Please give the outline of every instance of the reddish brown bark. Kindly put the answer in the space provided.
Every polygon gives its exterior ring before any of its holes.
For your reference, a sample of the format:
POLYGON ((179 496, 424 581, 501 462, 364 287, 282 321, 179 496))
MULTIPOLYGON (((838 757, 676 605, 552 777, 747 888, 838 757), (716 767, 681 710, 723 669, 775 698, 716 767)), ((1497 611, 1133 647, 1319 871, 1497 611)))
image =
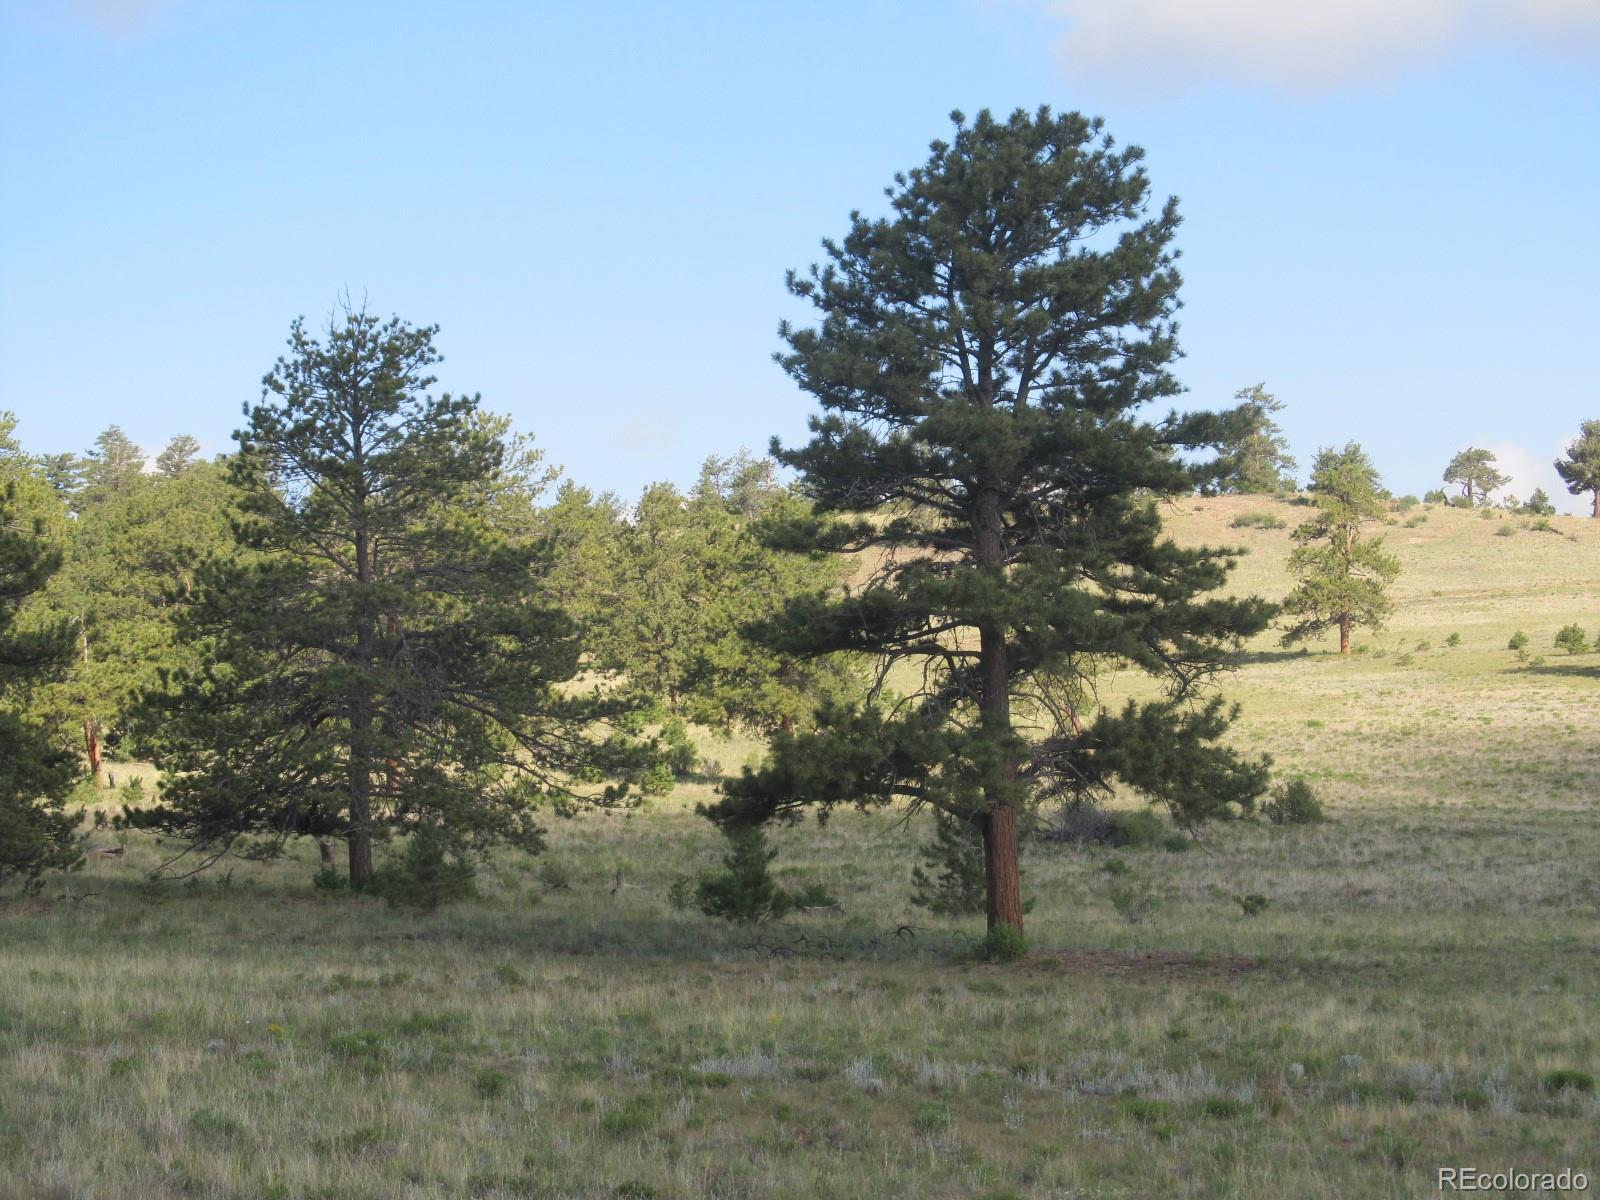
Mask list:
POLYGON ((1021 898, 1016 809, 1009 802, 990 807, 984 826, 984 841, 988 918, 988 927, 992 932, 998 925, 1009 925, 1020 931, 1023 927, 1023 911, 1021 898))
MULTIPOLYGON (((1018 762, 1009 747, 984 787, 986 814, 983 825, 988 929, 1007 924, 1021 933, 1023 926, 1016 816, 1013 798, 1018 762)), ((986 734, 1008 747, 1011 741, 1009 653, 1003 630, 989 623, 980 625, 981 718, 986 734)), ((977 515, 976 559, 980 568, 997 572, 1004 571, 1005 547, 998 492, 988 491, 980 498, 977 515)))
POLYGON ((87 758, 89 767, 96 786, 102 783, 102 761, 98 722, 91 718, 84 721, 84 732, 87 758))

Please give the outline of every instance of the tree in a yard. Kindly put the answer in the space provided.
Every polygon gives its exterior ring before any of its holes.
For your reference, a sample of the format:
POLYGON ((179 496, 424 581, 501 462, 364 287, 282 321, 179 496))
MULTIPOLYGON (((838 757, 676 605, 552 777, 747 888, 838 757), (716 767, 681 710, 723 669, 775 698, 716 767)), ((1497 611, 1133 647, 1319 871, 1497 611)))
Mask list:
POLYGON ((1282 640, 1287 646, 1337 627, 1342 655, 1351 654, 1351 631, 1356 627, 1380 628, 1393 606, 1387 589, 1399 573, 1399 561, 1384 550, 1383 538, 1361 538, 1360 533, 1365 523, 1384 520, 1388 496, 1370 459, 1358 445, 1349 442, 1342 450, 1323 448, 1315 460, 1310 487, 1318 511, 1315 517, 1299 526, 1292 535, 1297 544, 1287 563, 1299 582, 1282 607, 1291 623, 1282 640))
POLYGON ((784 369, 822 405, 809 444, 772 453, 800 474, 799 490, 815 507, 770 531, 774 545, 868 556, 872 574, 858 585, 791 600, 761 635, 774 652, 797 657, 836 653, 869 655, 878 666, 868 699, 825 704, 812 728, 775 733, 764 766, 728 783, 709 815, 726 827, 905 798, 975 827, 983 836, 986 909, 994 948, 1001 953, 1021 942, 1018 825, 1041 799, 1093 795, 1121 782, 1189 822, 1255 801, 1266 770, 1221 744, 1232 713, 1206 686, 1242 638, 1263 629, 1273 610, 1261 599, 1218 596, 1234 559, 1232 551, 1179 547, 1162 536, 1158 503, 1215 481, 1216 460, 1195 461, 1237 432, 1236 422, 1206 414, 1146 419, 1145 407, 1181 390, 1167 368, 1176 356, 1175 200, 1152 210, 1140 150, 1116 148, 1096 120, 1042 110, 1001 119, 954 115, 954 138, 933 143, 927 164, 896 177, 887 219, 854 216, 844 240, 824 242, 828 264, 788 279, 791 291, 820 312, 817 328, 782 327, 784 369), (1157 697, 1096 711, 1088 680, 1113 663, 1146 670, 1162 684, 1157 697))
POLYGON ((1573 495, 1592 493, 1592 516, 1600 520, 1600 420, 1585 420, 1580 427, 1580 434, 1567 448, 1565 456, 1554 463, 1555 468, 1573 495))
POLYGON ((59 563, 59 552, 47 539, 44 518, 29 515, 23 483, 8 463, 0 472, 0 887, 16 877, 31 882, 47 869, 71 867, 80 857, 74 835, 75 822, 63 810, 63 798, 77 772, 74 756, 54 744, 43 727, 22 718, 18 711, 18 694, 59 670, 71 654, 71 631, 64 626, 26 631, 17 629, 18 610, 43 586, 59 563))
POLYGON ((1296 460, 1288 454, 1288 443, 1280 427, 1271 417, 1286 407, 1260 384, 1235 392, 1235 399, 1241 402, 1235 414, 1241 430, 1222 447, 1225 466, 1215 489, 1223 493, 1262 494, 1293 490, 1295 483, 1296 460))
POLYGON ((1510 482, 1510 477, 1498 471, 1496 457, 1490 450, 1470 447, 1454 455, 1443 475, 1443 482, 1458 484, 1468 505, 1480 502, 1487 503, 1490 493, 1503 487, 1510 482))
POLYGON ((431 394, 434 330, 349 310, 330 321, 323 341, 295 321, 286 355, 267 373, 261 402, 249 407, 229 469, 244 514, 237 530, 250 558, 207 564, 180 626, 183 641, 203 647, 209 660, 199 669, 177 672, 149 702, 145 717, 166 775, 160 806, 138 818, 185 838, 216 857, 240 834, 341 836, 347 840, 350 886, 361 889, 373 881, 373 841, 393 832, 440 829, 456 850, 479 850, 499 840, 537 848, 539 810, 626 803, 628 784, 653 766, 653 749, 636 736, 637 704, 602 681, 578 682, 582 646, 573 621, 541 596, 549 549, 542 540, 514 538, 495 526, 492 499, 506 488, 506 446, 497 421, 483 419, 476 397, 431 394))

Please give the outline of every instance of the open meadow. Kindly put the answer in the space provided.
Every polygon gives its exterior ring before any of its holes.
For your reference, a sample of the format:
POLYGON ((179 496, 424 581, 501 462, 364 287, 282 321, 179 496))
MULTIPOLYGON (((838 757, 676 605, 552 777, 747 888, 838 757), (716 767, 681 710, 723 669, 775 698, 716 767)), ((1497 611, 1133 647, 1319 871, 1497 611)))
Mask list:
MULTIPOLYGON (((1564 654, 1551 640, 1570 621, 1600 636, 1600 521, 1485 515, 1433 506, 1398 515, 1386 536, 1403 564, 1390 628, 1358 635, 1355 656, 1286 651, 1263 635, 1222 688, 1244 708, 1233 739, 1314 783, 1329 812, 1323 825, 1213 824, 1190 848, 1028 845, 1022 858, 1032 956, 1005 967, 979 961, 982 920, 946 921, 911 907, 909 874, 931 822, 886 810, 773 830, 780 880, 824 884, 844 910, 741 929, 671 905, 673 880, 718 861, 722 839, 694 811, 715 783, 691 783, 628 814, 550 818, 545 855, 500 854, 479 876, 480 899, 424 916, 312 888, 316 848, 305 841, 276 863, 230 861, 185 883, 147 880, 164 851, 150 835, 94 832, 92 845, 127 847, 30 897, 0 900, 0 1197, 481 1198, 518 1197, 1077 1197, 1394 1198, 1433 1195, 1439 1166, 1583 1171, 1600 1186, 1600 653, 1564 654), (1531 642, 1524 662, 1506 644, 1519 629, 1531 642)), ((1266 497, 1184 500, 1166 512, 1174 537, 1248 546, 1235 587, 1278 600, 1287 590, 1288 529, 1309 510, 1266 497), (1233 528, 1239 515, 1276 512, 1286 528, 1233 528)), ((705 740, 703 751, 730 772, 752 757, 756 744, 705 740)), ((1108 700, 1133 680, 1102 680, 1108 700)))

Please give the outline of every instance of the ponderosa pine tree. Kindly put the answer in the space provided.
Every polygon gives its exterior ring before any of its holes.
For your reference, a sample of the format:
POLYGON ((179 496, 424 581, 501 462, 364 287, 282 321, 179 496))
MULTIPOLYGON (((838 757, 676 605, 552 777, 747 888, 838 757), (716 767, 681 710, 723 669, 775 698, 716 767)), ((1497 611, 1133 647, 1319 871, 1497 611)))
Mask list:
POLYGON ((1487 449, 1470 447, 1457 453, 1448 465, 1443 475, 1443 482, 1459 484, 1468 506, 1478 502, 1488 503, 1489 494, 1510 482, 1510 477, 1498 471, 1496 456, 1487 449))
POLYGON ((772 453, 800 473, 800 489, 817 511, 774 532, 774 540, 799 549, 873 555, 875 570, 861 586, 795 600, 762 634, 783 654, 862 653, 879 664, 872 697, 823 707, 814 730, 776 733, 765 765, 729 782, 709 815, 726 826, 800 816, 807 807, 886 804, 902 798, 977 826, 983 835, 987 917, 997 953, 1019 943, 1024 913, 1018 870, 1018 820, 1042 797, 1090 794, 1121 781, 1189 822, 1255 801, 1267 772, 1220 743, 1232 714, 1206 687, 1241 638, 1263 629, 1273 610, 1261 599, 1216 596, 1232 565, 1233 551, 1180 548, 1162 536, 1157 503, 1215 479, 1216 463, 1189 459, 1238 434, 1238 423, 1207 414, 1144 420, 1142 408, 1181 390, 1167 368, 1178 353, 1172 323, 1180 287, 1172 241, 1179 220, 1175 200, 1152 213, 1139 149, 1117 149, 1097 121, 1043 109, 998 121, 985 112, 970 124, 957 112, 953 140, 933 143, 927 164, 896 178, 887 219, 854 218, 843 242, 824 242, 829 262, 788 285, 821 313, 818 328, 782 327, 784 369, 821 404, 809 445, 772 453), (1102 663, 1131 664, 1161 679, 1166 694, 1113 712, 1092 710, 1084 680, 1102 663), (894 699, 887 688, 897 666, 914 690, 894 699))
POLYGON ((1291 534, 1297 545, 1289 557, 1289 569, 1300 581, 1282 608, 1293 622, 1281 640, 1288 646, 1334 627, 1339 630, 1341 655, 1351 654, 1351 634, 1354 627, 1380 628, 1393 606, 1386 589, 1400 571, 1399 561, 1383 549, 1383 538, 1362 539, 1359 535, 1366 522, 1384 519, 1388 494, 1381 486, 1376 468, 1360 446, 1350 442, 1341 450, 1322 448, 1315 461, 1310 486, 1319 513, 1301 525, 1291 534))
POLYGON ((84 484, 82 498, 91 502, 119 492, 134 484, 143 472, 145 452, 117 425, 113 424, 97 436, 94 448, 87 452, 82 461, 84 484))
POLYGON ((1243 430, 1232 443, 1223 447, 1225 466, 1217 488, 1222 493, 1261 494, 1292 490, 1297 462, 1288 453, 1288 443, 1281 429, 1272 417, 1286 406, 1266 390, 1263 382, 1235 392, 1235 399, 1242 402, 1236 411, 1243 430))
POLYGON ((176 644, 176 618, 195 587, 195 565, 210 556, 233 554, 234 494, 223 467, 213 463, 193 463, 177 475, 133 475, 84 506, 68 527, 64 563, 34 604, 48 621, 68 621, 74 630, 75 652, 67 670, 34 691, 30 711, 43 720, 81 728, 91 774, 100 779, 103 754, 139 752, 137 747, 118 745, 128 730, 127 716, 142 692, 157 683, 160 669, 194 665, 195 648, 176 644))
MULTIPOLYGON (((46 538, 43 518, 28 515, 19 495, 20 484, 10 463, 0 474, 0 887, 16 877, 31 881, 48 869, 70 867, 81 858, 74 835, 75 822, 63 810, 63 798, 78 771, 73 756, 54 744, 43 727, 24 720, 16 709, 17 692, 59 670, 71 655, 71 631, 65 624, 24 633, 15 627, 20 607, 42 588, 59 563, 59 552, 46 538)), ((0 413, 0 437, 10 433, 0 413)))
POLYGON ((670 483, 651 484, 626 517, 612 496, 591 497, 580 489, 563 489, 546 518, 565 558, 556 572, 560 588, 577 599, 593 624, 595 661, 620 672, 674 715, 714 726, 766 731, 805 723, 818 702, 852 687, 850 667, 837 657, 799 658, 778 654, 746 637, 745 628, 797 596, 841 583, 850 565, 833 556, 802 553, 771 547, 758 534, 766 524, 809 512, 809 506, 776 480, 773 462, 741 454, 707 459, 696 485, 686 494, 670 483))
POLYGON ((181 434, 172 438, 156 459, 156 466, 159 473, 172 479, 181 476, 194 462, 200 453, 200 442, 191 435, 181 434))
POLYGON ((633 734, 638 704, 603 684, 575 687, 582 649, 574 622, 540 597, 549 554, 544 542, 510 537, 490 519, 504 480, 506 448, 496 421, 482 419, 477 396, 431 395, 434 330, 347 309, 318 341, 298 320, 241 432, 230 468, 244 514, 236 531, 251 560, 207 564, 179 628, 184 640, 205 645, 210 661, 201 669, 175 674, 145 709, 165 775, 161 804, 142 819, 218 853, 240 834, 343 836, 348 841, 350 885, 361 889, 373 880, 373 839, 388 831, 441 828, 455 849, 479 849, 499 839, 536 849, 539 809, 626 803, 629 784, 653 765, 653 749, 633 734))
POLYGON ((1565 456, 1554 463, 1555 468, 1573 495, 1592 493, 1592 516, 1600 520, 1600 420, 1587 420, 1582 423, 1579 436, 1567 448, 1565 456))

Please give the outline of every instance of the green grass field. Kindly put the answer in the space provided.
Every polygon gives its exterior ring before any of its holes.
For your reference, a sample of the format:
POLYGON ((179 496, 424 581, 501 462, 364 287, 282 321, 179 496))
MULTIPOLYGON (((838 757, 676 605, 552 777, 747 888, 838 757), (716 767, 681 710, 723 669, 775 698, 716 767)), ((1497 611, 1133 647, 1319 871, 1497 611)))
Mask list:
MULTIPOLYGON (((1288 654, 1264 637, 1224 689, 1245 705, 1236 740, 1315 782, 1332 818, 1322 826, 1216 825, 1190 851, 1029 848, 1024 861, 1033 957, 1009 967, 975 961, 981 923, 937 920, 909 907, 909 872, 928 819, 857 813, 774 833, 781 878, 822 881, 842 899, 844 917, 800 917, 750 932, 671 907, 672 879, 717 860, 720 839, 692 810, 710 785, 689 786, 632 814, 552 820, 546 856, 503 855, 479 878, 483 898, 424 918, 312 889, 313 847, 273 864, 236 863, 186 884, 145 881, 164 848, 130 835, 125 859, 97 863, 34 898, 0 901, 0 1197, 49 1197, 1235 1197, 1259 1200, 1433 1196, 1439 1166, 1583 1171, 1600 1186, 1600 653, 1567 656, 1550 643, 1568 621, 1600 635, 1600 522, 1557 517, 1553 530, 1434 507, 1388 534, 1404 565, 1391 629, 1358 636, 1358 655, 1288 654), (1532 642, 1527 663, 1506 648, 1519 628, 1532 642), (1252 893, 1270 902, 1250 917, 1234 897, 1252 893)), ((1292 525, 1305 510, 1265 499, 1186 501, 1169 512, 1176 537, 1249 546, 1238 587, 1281 598, 1289 531, 1230 528, 1240 513, 1276 510, 1292 525)), ((735 742, 706 747, 729 770, 756 750, 735 742)))

